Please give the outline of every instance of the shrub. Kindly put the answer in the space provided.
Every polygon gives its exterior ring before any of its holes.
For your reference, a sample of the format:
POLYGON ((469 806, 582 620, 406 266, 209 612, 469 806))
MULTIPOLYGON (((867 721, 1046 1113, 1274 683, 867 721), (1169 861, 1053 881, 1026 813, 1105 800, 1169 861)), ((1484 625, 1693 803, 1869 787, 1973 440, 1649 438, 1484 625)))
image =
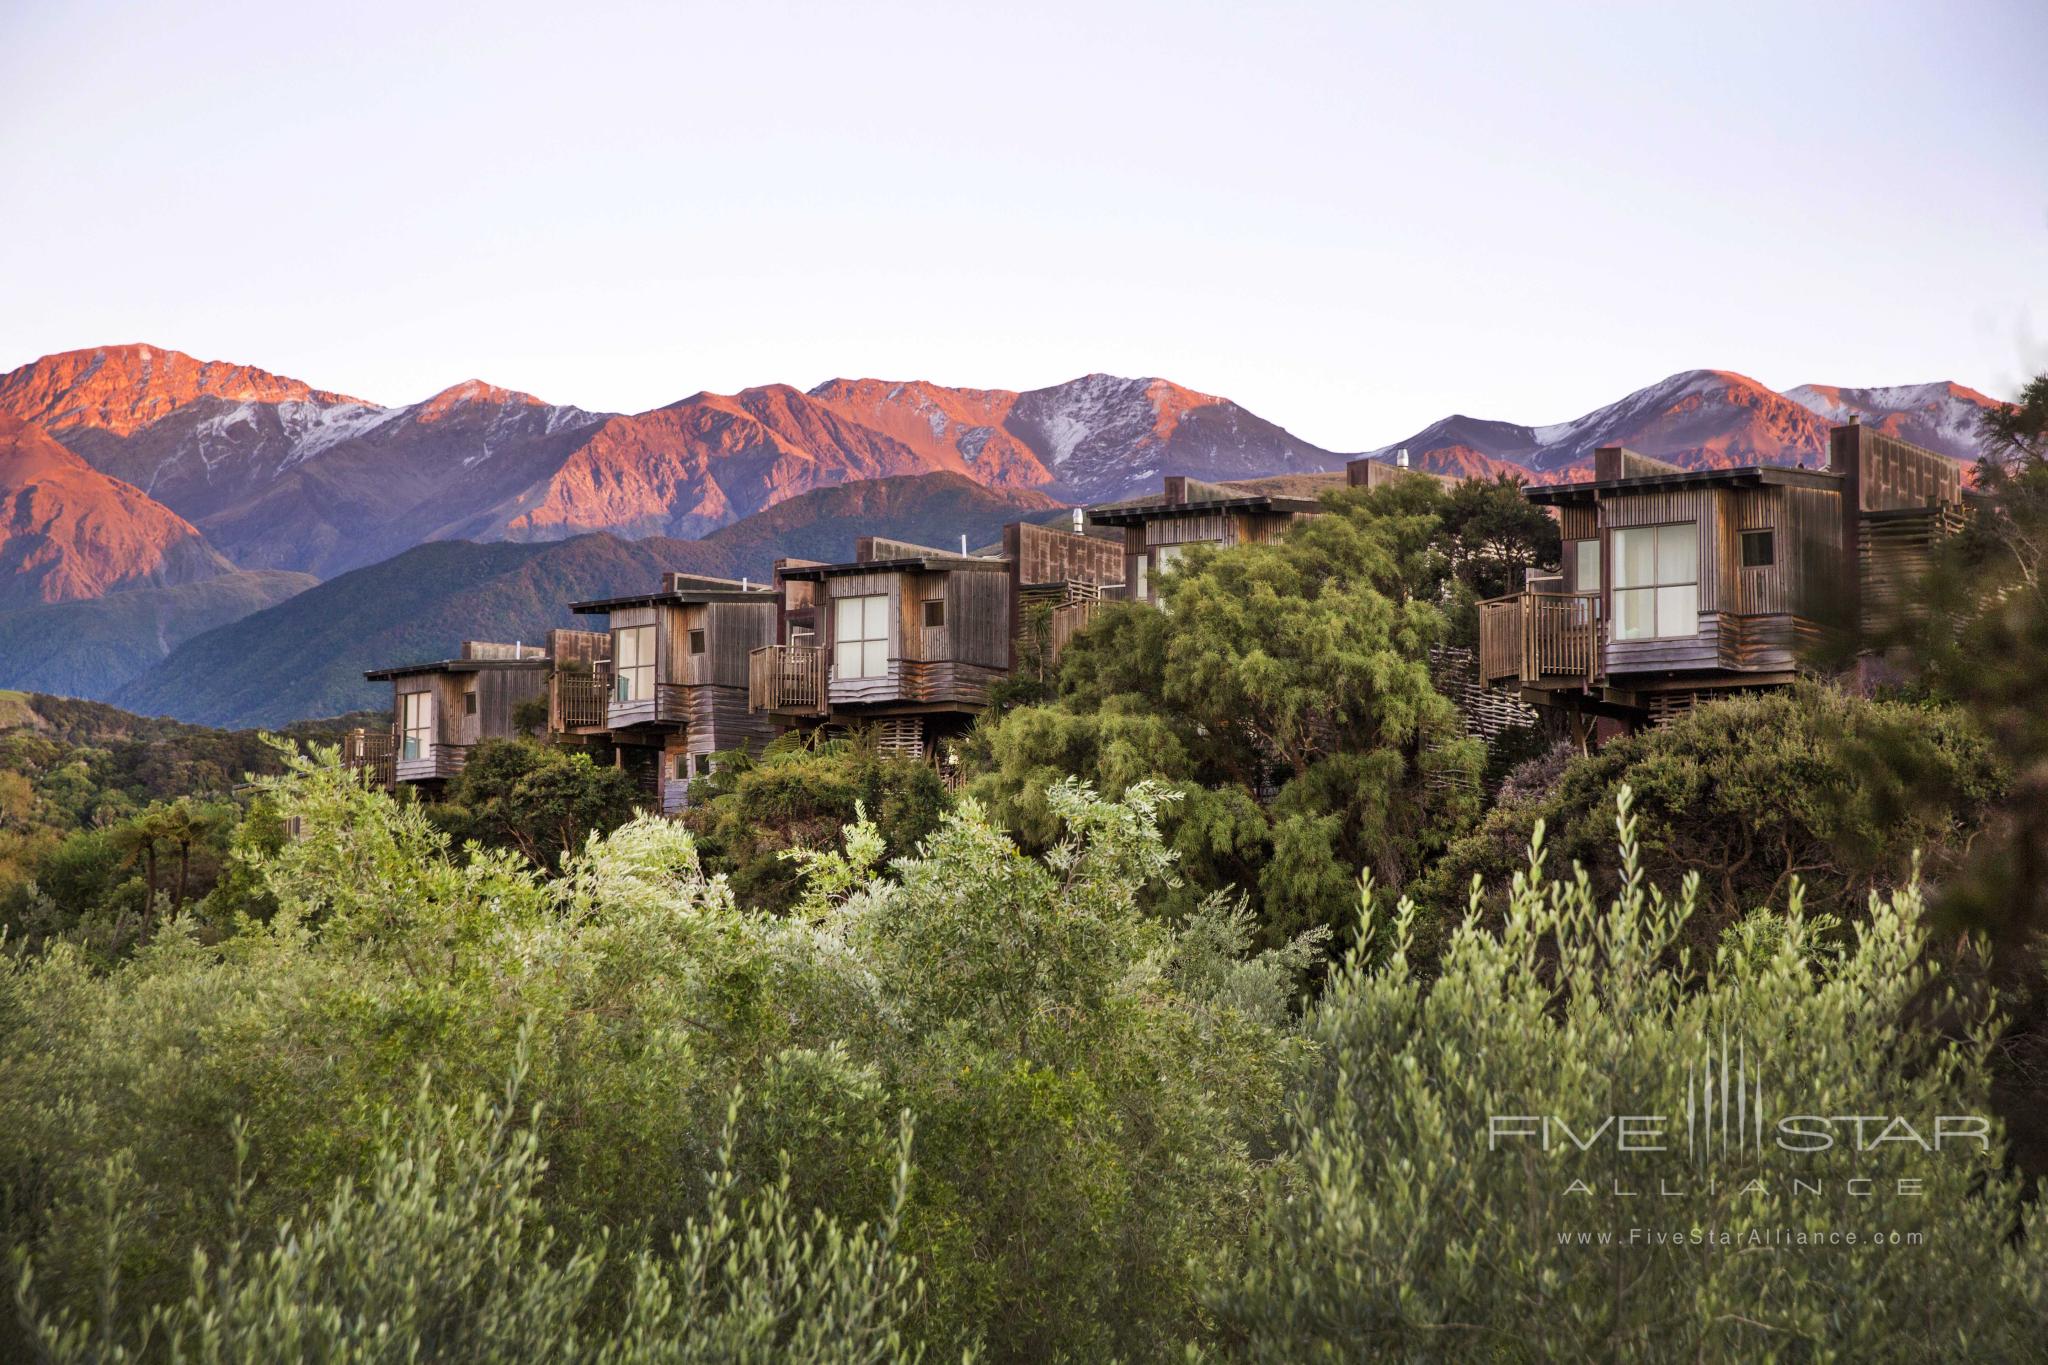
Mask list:
POLYGON ((1701 909, 1691 922, 1693 938, 1710 942, 1742 914, 1781 900, 1795 875, 1805 883, 1809 902, 1842 916, 1854 915, 1869 893, 1901 887, 1912 873, 1916 849, 1930 877, 1946 873, 1978 818, 2007 780, 1994 752, 1962 714, 1945 708, 1863 700, 1834 688, 1805 684, 1776 692, 1705 704, 1664 726, 1612 742, 1590 756, 1569 760, 1552 780, 1533 767, 1503 791, 1501 802, 1471 834, 1455 843, 1411 893, 1430 912, 1421 927, 1425 951, 1455 924, 1475 876, 1489 888, 1489 903, 1498 908, 1539 821, 1559 857, 1583 863, 1602 894, 1619 886, 1607 816, 1623 786, 1634 792, 1645 869, 1654 881, 1672 883, 1690 872, 1702 878, 1701 909))
POLYGON ((1795 883, 1781 913, 1742 924, 1710 959, 1693 960, 1681 946, 1701 885, 1691 876, 1675 899, 1650 889, 1626 789, 1619 795, 1621 892, 1603 911, 1586 876, 1547 877, 1541 825, 1496 934, 1479 927, 1477 898, 1429 983, 1410 956, 1416 909, 1405 899, 1385 934, 1368 931, 1307 1022, 1319 1058, 1290 1110, 1291 1137, 1244 1265, 1214 1301, 1244 1357, 1261 1360, 1847 1359, 1881 1361, 2036 1358, 2048 1324, 2047 1222, 2001 1168, 2002 1134, 1994 1118, 1968 1118, 1973 1137, 1925 1151, 1888 1119, 1827 1121, 1828 1150, 1787 1151, 1777 1145, 1779 1115, 1897 1115, 1930 1137, 1940 1116, 1989 1116, 1983 1065, 1994 1023, 1939 989, 1917 887, 1877 900, 1841 947, 1824 919, 1806 917, 1795 883), (1953 1041, 1916 1021, 1930 1002, 1974 1021, 1953 1041), (1730 1076, 1756 1142, 1729 1139, 1730 1076), (1693 1099, 1719 1141, 1686 1147, 1693 1099), (1635 1118, 1638 1151, 1620 1147, 1617 1114, 1635 1118))
POLYGON ((802 890, 800 864, 784 856, 787 851, 827 847, 836 842, 843 828, 865 817, 884 839, 885 859, 909 855, 935 830, 952 804, 944 783, 932 766, 912 757, 881 755, 864 733, 814 744, 786 736, 759 754, 721 754, 711 776, 696 783, 684 822, 696 837, 707 870, 727 874, 742 902, 761 910, 788 909, 802 890))
POLYGON ((581 846, 591 833, 609 833, 631 817, 639 795, 630 776, 620 769, 597 766, 588 755, 526 740, 494 739, 480 742, 448 789, 446 805, 434 808, 435 820, 459 838, 473 838, 493 847, 517 850, 543 871, 555 869, 564 853, 581 846))

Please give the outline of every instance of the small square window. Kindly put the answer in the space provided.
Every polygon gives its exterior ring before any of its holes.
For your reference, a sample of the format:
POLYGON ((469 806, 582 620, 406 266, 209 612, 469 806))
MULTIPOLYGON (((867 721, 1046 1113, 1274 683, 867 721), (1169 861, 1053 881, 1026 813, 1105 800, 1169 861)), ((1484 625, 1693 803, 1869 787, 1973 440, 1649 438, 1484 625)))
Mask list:
POLYGON ((673 755, 673 774, 674 780, 682 781, 691 778, 689 758, 691 757, 686 753, 678 753, 673 755))
POLYGON ((922 605, 923 625, 928 628, 944 627, 944 599, 925 600, 922 605))
POLYGON ((691 629, 688 633, 688 652, 692 655, 703 655, 706 650, 706 633, 703 628, 691 629))
POLYGON ((472 690, 464 692, 464 715, 476 715, 478 711, 478 694, 472 690))
POLYGON ((1774 531, 1768 529, 1741 532, 1741 563, 1744 568, 1769 566, 1775 563, 1774 531))

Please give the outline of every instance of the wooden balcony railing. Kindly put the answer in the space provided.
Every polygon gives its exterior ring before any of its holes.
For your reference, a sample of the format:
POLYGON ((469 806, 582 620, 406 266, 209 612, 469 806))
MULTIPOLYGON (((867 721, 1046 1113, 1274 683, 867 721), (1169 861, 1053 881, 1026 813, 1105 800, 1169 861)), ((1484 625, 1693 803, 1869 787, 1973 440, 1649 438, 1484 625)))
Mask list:
POLYGON ((608 702, 612 691, 612 679, 608 664, 599 660, 589 671, 558 669, 551 675, 550 696, 550 729, 563 734, 605 729, 608 702))
POLYGON ((395 780, 396 735, 394 730, 353 728, 344 735, 341 750, 342 764, 348 769, 364 773, 366 781, 370 786, 391 787, 395 780))
POLYGON ((1511 682, 1521 685, 1574 681, 1589 688, 1602 676, 1601 655, 1602 634, 1597 593, 1572 594, 1525 592, 1479 602, 1481 682, 1488 685, 1511 682))
POLYGON ((753 649, 749 656, 749 711, 802 715, 822 715, 825 711, 827 695, 826 651, 821 647, 801 645, 773 645, 753 649))

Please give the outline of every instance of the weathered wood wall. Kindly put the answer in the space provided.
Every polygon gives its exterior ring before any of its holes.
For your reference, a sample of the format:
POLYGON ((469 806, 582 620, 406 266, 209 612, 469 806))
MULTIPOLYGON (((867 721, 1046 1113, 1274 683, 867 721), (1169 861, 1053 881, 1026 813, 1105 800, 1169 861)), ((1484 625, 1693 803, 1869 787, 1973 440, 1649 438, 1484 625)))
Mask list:
POLYGON ((1102 584, 1122 581, 1124 548, 1121 539, 1081 533, 1019 521, 1003 527, 1002 551, 1011 564, 1013 580, 1021 585, 1072 581, 1102 584))

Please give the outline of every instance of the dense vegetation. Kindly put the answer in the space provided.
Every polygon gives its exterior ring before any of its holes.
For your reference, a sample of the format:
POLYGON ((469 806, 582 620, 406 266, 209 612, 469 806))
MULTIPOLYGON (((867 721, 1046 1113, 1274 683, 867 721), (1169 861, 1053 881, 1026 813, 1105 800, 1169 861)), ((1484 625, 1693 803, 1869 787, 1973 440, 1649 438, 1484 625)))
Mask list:
POLYGON ((0 791, 0 821, 45 821, 32 881, 47 922, 14 938, 0 981, 0 1228, 14 1257, 18 1306, 0 1357, 125 1359, 1064 1360, 2038 1359, 2048 1328, 2043 1066, 2048 1050, 2048 727, 2037 699, 2048 672, 2048 381, 2015 410, 1986 508, 1925 587, 1930 610, 1887 643, 1905 687, 1878 701, 1812 685, 1717 704, 1587 755, 1556 749, 1508 778, 1435 690, 1432 651, 1460 641, 1471 600, 1511 583, 1512 556, 1545 554, 1541 531, 1486 487, 1349 493, 1277 544, 1190 557, 1164 580, 1165 611, 1112 610, 964 746, 961 781, 846 739, 728 757, 678 822, 631 816, 618 772, 526 742, 490 746, 437 807, 369 791, 329 762, 166 732, 181 769, 43 701, 0 742, 37 763, 0 791), (57 850, 145 823, 119 888, 83 880, 60 906, 57 850), (176 781, 214 798, 210 885, 178 890, 176 781), (237 762, 265 772, 251 793, 223 774, 237 762))
POLYGON ((1701 707, 1668 725, 1609 742, 1591 756, 1579 757, 1565 744, 1515 772, 1478 828, 1449 847, 1414 888, 1415 899, 1434 910, 1424 936, 1457 923, 1475 877, 1502 901, 1539 822, 1547 827, 1554 858, 1587 867, 1597 893, 1612 894, 1622 882, 1612 836, 1612 812, 1621 789, 1634 791, 1643 865, 1651 878, 1668 885, 1693 872, 1701 879, 1700 906, 1690 931, 1708 947, 1749 911, 1781 901, 1793 877, 1803 880, 1809 902, 1849 915, 1871 895, 1902 889, 1915 871, 1943 880, 2009 779, 1992 746, 1959 710, 1930 703, 1871 702, 1816 684, 1701 707))
MULTIPOLYGON (((133 716, 107 705, 39 694, 0 692, 0 928, 16 946, 35 946, 55 935, 69 935, 100 953, 118 953, 142 939, 161 915, 191 909, 201 924, 223 925, 239 914, 264 913, 247 879, 237 876, 231 852, 238 842, 274 846, 283 826, 246 785, 249 775, 282 772, 278 752, 254 731, 224 732, 167 720, 133 716)), ((360 717, 290 727, 290 735, 308 740, 331 737, 360 717)))

